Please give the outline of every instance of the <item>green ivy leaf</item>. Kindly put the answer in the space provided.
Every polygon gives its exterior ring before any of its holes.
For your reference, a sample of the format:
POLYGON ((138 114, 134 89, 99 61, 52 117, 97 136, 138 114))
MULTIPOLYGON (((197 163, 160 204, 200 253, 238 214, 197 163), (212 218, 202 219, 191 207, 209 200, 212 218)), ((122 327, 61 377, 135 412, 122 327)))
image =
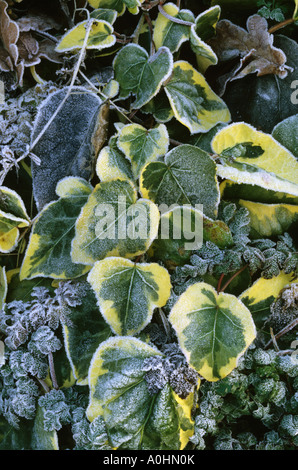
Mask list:
POLYGON ((30 238, 22 265, 20 275, 20 279, 31 279, 39 276, 62 279, 68 279, 77 277, 88 271, 91 267, 75 264, 71 261, 70 251, 71 241, 75 233, 75 222, 80 213, 82 206, 85 204, 92 189, 91 185, 81 178, 67 177, 58 182, 56 192, 60 199, 48 204, 44 208, 39 214, 33 226, 30 238))
POLYGON ((4 186, 0 187, 0 252, 5 253, 10 253, 15 249, 18 243, 20 233, 19 229, 24 228, 29 226, 30 222, 24 203, 20 196, 13 190, 4 186))
POLYGON ((96 172, 101 182, 110 181, 117 178, 133 180, 134 178, 132 171, 131 165, 130 161, 126 158, 125 154, 118 148, 117 142, 118 136, 112 136, 109 142, 109 145, 104 147, 100 152, 97 160, 96 167, 96 172))
POLYGON ((115 258, 111 257, 103 260, 96 263, 88 275, 88 280, 96 294, 101 312, 107 322, 115 333, 119 335, 134 335, 141 331, 152 319, 153 312, 156 307, 163 307, 170 296, 171 286, 170 277, 166 269, 154 263, 148 264, 133 263, 132 261, 122 258, 115 258))
POLYGON ((216 65, 218 62, 217 56, 212 49, 206 42, 215 34, 217 22, 218 22, 220 17, 221 11, 220 7, 217 5, 210 8, 199 14, 195 21, 195 24, 191 27, 190 36, 190 44, 192 49, 196 55, 197 63, 200 73, 204 73, 210 65, 216 65))
POLYGON ((108 256, 120 256, 128 258, 135 257, 146 252, 158 232, 159 214, 157 206, 153 202, 143 199, 137 200, 137 193, 132 181, 118 179, 98 184, 84 206, 76 223, 76 235, 72 242, 72 258, 74 262, 89 265, 108 256))
POLYGON ((150 394, 145 379, 145 374, 143 367, 145 359, 156 356, 162 356, 158 350, 137 339, 129 337, 117 337, 108 340, 101 345, 94 355, 89 372, 90 402, 87 411, 87 418, 92 422, 98 415, 104 418, 109 439, 113 448, 124 449, 133 449, 176 450, 183 449, 194 431, 194 424, 191 418, 191 409, 193 405, 193 393, 187 400, 182 400, 176 395, 168 384, 157 394, 150 394))
POLYGON ((208 154, 199 148, 186 144, 177 147, 168 152, 165 157, 164 162, 153 162, 146 165, 142 172, 140 179, 140 189, 143 197, 153 200, 158 205, 164 204, 169 207, 173 204, 178 205, 189 204, 193 206, 197 204, 203 205, 204 214, 208 217, 212 218, 216 217, 219 200, 219 194, 218 183, 216 177, 216 167, 214 162, 208 154))
MULTIPOLYGON (((173 53, 178 51, 183 42, 189 40, 190 32, 190 26, 185 25, 174 22, 164 16, 163 14, 159 13, 155 22, 154 27, 153 39, 156 49, 158 49, 163 46, 168 47, 171 52, 173 53)), ((195 19, 193 13, 189 10, 181 10, 174 4, 170 2, 163 6, 164 11, 169 15, 180 20, 194 23, 195 19)))
POLYGON ((224 123, 230 121, 231 117, 228 109, 224 102, 214 93, 203 76, 186 61, 179 61, 174 64, 172 76, 167 82, 164 87, 176 119, 188 128, 192 134, 202 132, 206 132, 220 122, 224 123))
POLYGON ((31 444, 31 450, 49 450, 53 451, 54 450, 59 450, 58 435, 55 430, 51 431, 45 431, 44 426, 44 412, 42 407, 37 406, 36 417, 35 415, 34 423, 32 431, 31 444))
POLYGON ((237 365, 238 358, 242 355, 255 338, 255 326, 250 313, 246 306, 232 294, 219 293, 207 283, 202 282, 191 285, 180 297, 170 312, 169 320, 177 334, 180 346, 192 367, 208 381, 216 381, 228 375, 237 365))
MULTIPOLYGON (((101 50, 112 46, 116 43, 116 38, 113 34, 113 28, 111 24, 104 20, 94 19, 87 41, 86 49, 92 49, 101 50)), ((83 46, 86 34, 86 27, 89 21, 82 21, 64 34, 55 49, 58 52, 65 52, 82 48, 83 46)))
POLYGON ((169 77, 172 71, 173 63, 172 55, 169 49, 165 47, 161 47, 155 54, 150 57, 145 49, 135 44, 129 44, 121 49, 115 58, 113 64, 115 75, 115 79, 119 82, 120 88, 119 98, 123 99, 128 98, 131 93, 136 97, 135 101, 131 105, 133 109, 139 109, 151 100, 159 91, 162 85, 169 77))
POLYGON ((131 162, 135 179, 139 178, 141 171, 146 164, 159 158, 167 153, 169 144, 169 138, 166 126, 161 124, 154 128, 148 130, 142 126, 137 124, 128 124, 121 129, 119 133, 117 142, 120 149, 131 162))

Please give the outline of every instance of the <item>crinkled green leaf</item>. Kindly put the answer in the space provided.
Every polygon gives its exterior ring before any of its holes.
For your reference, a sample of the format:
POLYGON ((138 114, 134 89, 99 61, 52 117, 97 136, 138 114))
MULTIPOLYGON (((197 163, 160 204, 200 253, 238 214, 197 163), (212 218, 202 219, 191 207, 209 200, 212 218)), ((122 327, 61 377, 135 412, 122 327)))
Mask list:
POLYGON ((153 162, 146 165, 142 172, 140 180, 140 189, 143 196, 154 201, 158 205, 167 205, 169 209, 172 204, 180 205, 187 204, 194 206, 202 203, 204 214, 208 217, 212 218, 216 217, 219 200, 219 194, 218 183, 216 177, 216 167, 214 162, 208 154, 199 148, 186 144, 175 148, 168 152, 163 162, 153 162))
POLYGON ((108 257, 103 260, 96 263, 88 275, 88 280, 92 287, 96 295, 101 312, 107 322, 115 333, 119 335, 134 335, 142 330, 151 321, 154 309, 165 305, 170 295, 171 287, 170 277, 166 269, 155 263, 147 264, 139 264, 123 258, 108 257))
POLYGON ((162 85, 169 77, 172 71, 173 63, 172 55, 169 49, 165 47, 161 47, 155 54, 150 57, 145 49, 136 44, 129 44, 121 49, 115 58, 113 63, 115 74, 115 79, 119 82, 120 88, 119 98, 125 99, 131 94, 135 96, 135 100, 131 105, 134 110, 140 108, 150 101, 159 91, 162 85))

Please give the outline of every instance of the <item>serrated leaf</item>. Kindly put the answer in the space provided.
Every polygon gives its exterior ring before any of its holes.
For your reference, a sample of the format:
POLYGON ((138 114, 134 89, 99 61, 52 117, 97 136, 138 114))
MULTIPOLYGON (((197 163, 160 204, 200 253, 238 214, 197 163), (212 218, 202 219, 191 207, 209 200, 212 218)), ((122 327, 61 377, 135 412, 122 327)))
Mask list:
POLYGON ((270 279, 266 279, 262 277, 258 279, 247 289, 239 297, 250 311, 253 317, 255 323, 258 328, 261 328, 270 315, 270 306, 278 297, 283 288, 298 281, 298 280, 293 273, 286 274, 282 270, 279 275, 275 276, 270 279))
POLYGON ((153 162, 146 165, 142 172, 140 179, 140 190, 144 198, 150 199, 159 205, 163 204, 169 207, 173 204, 179 205, 188 204, 194 206, 202 203, 204 214, 212 218, 216 216, 219 199, 219 194, 218 183, 216 177, 216 167, 214 162, 208 154, 199 148, 186 144, 177 147, 168 152, 165 157, 164 162, 153 162))
POLYGON ((48 204, 44 208, 39 214, 33 226, 30 238, 22 265, 20 275, 20 279, 30 279, 41 276, 46 277, 64 279, 69 279, 77 277, 88 271, 90 267, 74 264, 71 260, 70 253, 71 241, 75 233, 75 223, 83 205, 85 204, 92 189, 91 185, 82 179, 73 177, 69 177, 62 180, 57 186, 57 194, 62 196, 59 200, 48 204))
POLYGON ((215 153, 221 156, 221 160, 222 164, 217 165, 217 174, 223 178, 232 180, 238 183, 243 183, 255 185, 277 192, 281 192, 295 196, 298 196, 298 163, 295 157, 285 148, 281 145, 270 135, 257 130, 253 127, 245 123, 235 123, 224 128, 217 133, 212 142, 212 147, 215 153))
POLYGON ((88 385, 88 370, 94 353, 101 343, 109 338, 113 334, 111 330, 100 313, 97 303, 96 297, 88 282, 84 281, 84 285, 79 281, 78 288, 83 290, 81 305, 71 308, 68 317, 69 322, 63 324, 63 331, 65 350, 71 366, 74 377, 79 385, 88 385))
POLYGON ((151 100, 159 91, 162 85, 169 77, 172 71, 173 63, 172 55, 169 49, 165 47, 161 47, 155 54, 150 57, 145 49, 135 44, 129 44, 121 49, 115 58, 113 64, 115 75, 115 79, 119 82, 120 88, 120 92, 119 97, 123 99, 128 98, 130 94, 134 95, 136 99, 131 105, 133 109, 139 109, 151 100))
POLYGON ((179 61, 174 64, 172 76, 167 82, 164 87, 176 119, 188 128, 192 134, 202 132, 206 132, 220 122, 230 122, 230 114, 228 109, 224 102, 214 93, 203 76, 186 61, 179 61))
MULTIPOLYGON (((190 32, 190 26, 177 23, 167 18, 161 13, 159 13, 155 22, 154 26, 153 39, 156 49, 158 49, 163 46, 168 47, 172 53, 178 51, 183 42, 189 40, 190 32)), ((193 13, 189 10, 181 10, 174 4, 170 2, 163 6, 164 11, 169 15, 180 20, 194 23, 195 19, 193 13)))
POLYGON ((298 122, 298 114, 291 116, 277 124, 274 128, 272 132, 272 137, 291 152, 296 158, 298 161, 298 138, 297 134, 298 122))
POLYGON ((204 73, 210 65, 216 65, 218 61, 217 57, 215 53, 212 48, 205 42, 214 36, 215 32, 217 23, 220 17, 221 11, 220 7, 217 5, 204 11, 196 17, 195 24, 191 27, 190 34, 190 43, 192 50, 196 53, 197 64, 200 72, 204 73))
POLYGON ((91 421, 98 416, 103 416, 110 442, 113 448, 139 450, 176 450, 183 449, 194 431, 194 424, 191 418, 191 411, 194 400, 193 393, 185 400, 179 399, 168 384, 157 394, 150 394, 145 379, 145 373, 143 369, 144 360, 156 356, 162 356, 158 350, 137 339, 129 337, 117 337, 108 340, 99 347, 94 356, 89 372, 90 401, 87 411, 87 417, 91 421))
POLYGON ((209 284, 202 282, 190 286, 179 298, 170 313, 169 320, 177 334, 180 346, 192 367, 208 381, 216 381, 228 375, 237 365, 238 358, 242 355, 255 338, 255 326, 250 313, 246 306, 232 294, 219 293, 209 284))
POLYGON ((281 235, 292 227, 296 227, 298 220, 298 206, 287 204, 265 204, 243 200, 239 200, 239 205, 249 210, 250 222, 250 234, 251 238, 256 239, 281 235))
MULTIPOLYGON (((89 92, 83 87, 74 87, 71 94, 54 120, 35 146, 33 151, 41 160, 40 166, 32 161, 33 193, 38 210, 42 209, 46 204, 56 199, 56 185, 64 176, 77 176, 88 180, 92 177, 94 170, 94 161, 99 150, 92 139, 98 128, 102 126, 100 110, 102 101, 95 94, 89 92)), ((37 137, 54 113, 67 93, 65 88, 49 95, 47 99, 43 101, 36 118, 32 136, 33 141, 37 137)))
POLYGON ((169 144, 169 138, 166 126, 161 124, 154 128, 148 130, 142 126, 137 124, 129 124, 124 126, 119 133, 117 142, 120 149, 131 162, 132 166, 132 169, 135 179, 139 178, 141 171, 146 164, 159 158, 167 153, 169 144))
POLYGON ((166 303, 170 295, 171 287, 170 277, 166 269, 154 263, 148 264, 133 263, 129 260, 122 258, 115 258, 111 257, 103 260, 96 263, 88 275, 88 280, 92 287, 96 295, 101 313, 114 332, 119 335, 134 335, 141 331, 152 319, 153 312, 156 307, 163 307, 166 303))
POLYGON ((159 214, 157 206, 150 201, 143 199, 137 199, 136 189, 131 181, 127 180, 116 179, 98 184, 84 206, 76 223, 76 235, 72 242, 72 258, 74 262, 89 265, 108 256, 119 256, 127 258, 135 257, 146 252, 158 232, 159 214))
POLYGON ((118 147, 117 142, 118 136, 110 138, 109 145, 104 147, 99 154, 96 165, 96 172, 101 182, 110 181, 117 178, 133 180, 134 178, 131 167, 131 163, 121 151, 118 147))
MULTIPOLYGON (((93 19, 93 21, 87 41, 86 49, 92 49, 101 50, 110 47, 115 44, 117 38, 113 34, 113 28, 111 24, 104 20, 93 19)), ((55 49, 58 52, 66 52, 82 48, 84 43, 88 21, 84 21, 74 26, 71 30, 66 32, 59 42, 55 49)))

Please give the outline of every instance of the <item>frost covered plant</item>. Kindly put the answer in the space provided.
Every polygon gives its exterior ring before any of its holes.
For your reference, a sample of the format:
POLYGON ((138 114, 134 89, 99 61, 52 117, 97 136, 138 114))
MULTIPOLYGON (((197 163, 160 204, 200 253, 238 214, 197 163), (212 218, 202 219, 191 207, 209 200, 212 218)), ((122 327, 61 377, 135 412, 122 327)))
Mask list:
MULTIPOLYGON (((282 449, 297 448, 297 414, 298 372, 294 349, 297 339, 297 226, 298 214, 297 113, 289 94, 297 73, 297 43, 288 36, 272 36, 271 22, 279 16, 273 3, 260 1, 248 19, 241 9, 241 28, 219 4, 204 8, 195 1, 88 0, 84 9, 76 9, 72 2, 58 2, 70 29, 28 12, 20 26, 48 39, 59 60, 50 80, 27 90, 13 90, 0 110, 1 155, 0 228, 0 449, 139 450, 282 449), (258 100, 258 113, 241 109, 248 87, 258 100), (267 82, 270 99, 259 90, 267 82), (234 86, 246 91, 231 96, 234 86)), ((14 23, 0 0, 5 24, 0 34, 6 51, 14 23)), ((297 7, 287 24, 296 27, 297 7)), ((40 63, 41 76, 49 72, 40 63)), ((41 81, 35 69, 31 69, 36 80, 41 81)), ((40 39, 39 54, 46 44, 40 39)), ((232 4, 238 12, 239 1, 232 4)))

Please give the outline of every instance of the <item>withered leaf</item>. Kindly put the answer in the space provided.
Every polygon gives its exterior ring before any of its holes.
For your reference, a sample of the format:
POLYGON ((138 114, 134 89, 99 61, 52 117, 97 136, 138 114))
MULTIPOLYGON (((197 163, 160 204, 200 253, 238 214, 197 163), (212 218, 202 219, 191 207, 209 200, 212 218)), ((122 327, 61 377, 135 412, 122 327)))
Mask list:
POLYGON ((222 20, 218 22, 216 29, 216 36, 208 42, 216 54, 220 62, 224 62, 239 58, 238 64, 227 74, 221 78, 223 88, 230 81, 244 77, 249 74, 255 73, 259 76, 270 74, 274 74, 282 78, 286 77, 289 69, 286 65, 287 58, 283 51, 273 46, 273 35, 268 32, 268 24, 265 18, 258 15, 251 15, 247 21, 247 31, 241 27, 228 20, 222 20))
POLYGON ((29 13, 23 16, 17 20, 17 23, 21 32, 27 32, 33 30, 42 32, 47 31, 53 29, 59 29, 60 25, 51 17, 42 13, 29 13))

